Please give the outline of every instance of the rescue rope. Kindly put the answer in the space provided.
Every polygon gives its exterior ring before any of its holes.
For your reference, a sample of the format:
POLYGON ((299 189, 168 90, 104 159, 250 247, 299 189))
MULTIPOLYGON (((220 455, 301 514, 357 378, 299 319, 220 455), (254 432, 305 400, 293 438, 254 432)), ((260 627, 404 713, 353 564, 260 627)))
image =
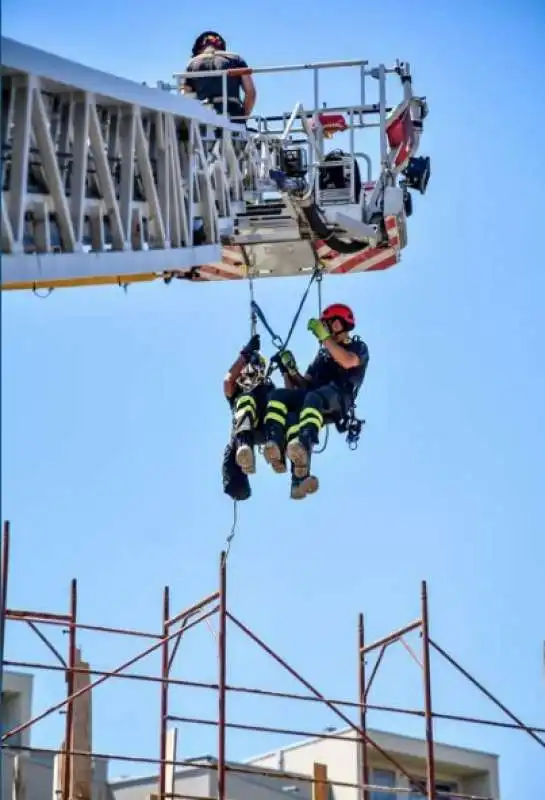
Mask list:
POLYGON ((237 500, 233 500, 233 519, 231 529, 229 534, 226 540, 224 555, 224 563, 226 562, 230 552, 232 543, 237 531, 238 521, 238 509, 237 500))
POLYGON ((241 250, 246 268, 246 272, 249 284, 250 298, 250 337, 253 337, 257 332, 257 326, 258 316, 254 308, 255 304, 255 293, 254 289, 255 269, 254 259, 250 257, 245 246, 241 245, 241 250))

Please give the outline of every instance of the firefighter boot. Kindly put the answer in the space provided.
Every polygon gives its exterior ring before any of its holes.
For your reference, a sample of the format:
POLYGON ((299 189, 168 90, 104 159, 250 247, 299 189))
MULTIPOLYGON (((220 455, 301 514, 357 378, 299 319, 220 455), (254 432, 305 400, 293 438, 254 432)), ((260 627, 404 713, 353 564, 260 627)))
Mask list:
POLYGON ((294 475, 292 475, 290 495, 291 499, 304 499, 307 495, 314 494, 319 489, 319 481, 317 477, 309 474, 304 478, 298 478, 294 475))
POLYGON ((245 475, 249 475, 254 474, 256 470, 255 461, 255 455, 252 431, 245 430, 238 433, 235 438, 236 444, 236 463, 245 475))
POLYGON ((277 473, 285 473, 287 468, 283 451, 284 439, 284 429, 278 423, 269 421, 266 425, 266 439, 263 448, 263 456, 265 460, 273 469, 277 473))
POLYGON ((292 463, 295 477, 300 478, 305 478, 310 475, 310 465, 312 449, 313 445, 318 443, 319 432, 323 424, 323 418, 321 412, 317 409, 313 407, 305 407, 301 412, 297 435, 288 442, 287 451, 287 455, 292 463))
POLYGON ((306 479, 309 475, 310 463, 312 446, 312 442, 308 440, 308 437, 303 437, 300 432, 298 437, 289 442, 286 453, 292 464, 294 477, 300 479, 306 479))

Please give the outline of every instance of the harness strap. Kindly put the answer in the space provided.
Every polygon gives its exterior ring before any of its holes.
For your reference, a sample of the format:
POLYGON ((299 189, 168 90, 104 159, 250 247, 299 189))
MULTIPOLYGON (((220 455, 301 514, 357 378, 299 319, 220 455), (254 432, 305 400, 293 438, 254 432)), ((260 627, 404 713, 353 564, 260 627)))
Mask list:
POLYGON ((252 298, 251 303, 252 316, 253 316, 260 321, 271 337, 273 345, 280 350, 283 349, 283 344, 282 340, 275 332, 270 325, 264 313, 258 303, 252 298))
MULTIPOLYGON (((242 102, 239 97, 231 96, 227 96, 227 101, 235 102, 240 105, 243 106, 242 102)), ((212 102, 223 102, 224 97, 220 96, 218 97, 214 97, 208 99, 212 102)))

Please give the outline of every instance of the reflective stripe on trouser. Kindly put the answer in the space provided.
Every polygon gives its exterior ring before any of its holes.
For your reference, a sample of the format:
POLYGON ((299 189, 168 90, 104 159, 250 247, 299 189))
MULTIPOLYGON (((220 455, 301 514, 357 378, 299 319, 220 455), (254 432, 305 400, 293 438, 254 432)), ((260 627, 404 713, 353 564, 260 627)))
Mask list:
MULTIPOLYGON (((234 424, 237 429, 241 427, 244 423, 249 422, 249 428, 252 429, 256 427, 258 414, 257 413, 257 407, 255 399, 250 395, 241 395, 236 401, 234 415, 234 424)), ((245 423, 244 427, 248 427, 245 423)))
POLYGON ((284 429, 287 422, 288 408, 284 403, 274 400, 270 400, 267 404, 266 413, 264 419, 265 425, 275 424, 280 426, 284 429))
POLYGON ((307 407, 302 410, 299 419, 299 436, 305 438, 303 437, 309 436, 312 441, 318 441, 320 431, 323 426, 324 422, 322 413, 318 409, 311 407, 307 407))
POLYGON ((299 432, 300 426, 298 422, 288 428, 286 432, 286 439, 288 443, 297 437, 299 432))

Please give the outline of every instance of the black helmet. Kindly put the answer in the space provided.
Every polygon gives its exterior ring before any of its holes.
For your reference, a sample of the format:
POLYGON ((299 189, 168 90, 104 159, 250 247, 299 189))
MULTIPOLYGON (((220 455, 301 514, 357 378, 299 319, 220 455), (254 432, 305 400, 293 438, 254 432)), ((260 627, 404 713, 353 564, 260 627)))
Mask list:
POLYGON ((192 55, 193 57, 199 54, 208 43, 216 47, 216 49, 226 50, 226 43, 223 37, 218 33, 214 31, 205 31, 198 36, 195 41, 192 50, 192 55), (206 41, 210 39, 210 42, 206 41))

